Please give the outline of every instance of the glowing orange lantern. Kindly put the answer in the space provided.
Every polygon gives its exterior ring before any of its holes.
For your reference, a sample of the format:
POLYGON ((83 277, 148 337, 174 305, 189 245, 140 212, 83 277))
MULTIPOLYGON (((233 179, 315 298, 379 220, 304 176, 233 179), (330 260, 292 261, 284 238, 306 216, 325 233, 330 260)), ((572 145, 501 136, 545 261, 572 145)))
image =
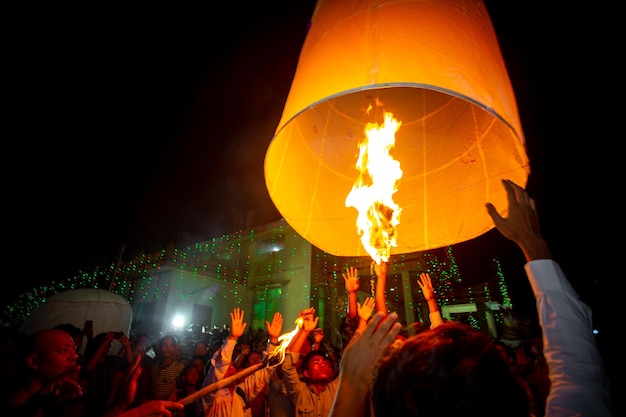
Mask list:
POLYGON ((400 165, 403 174, 394 197, 402 213, 392 254, 416 252, 466 241, 489 231, 493 225, 484 208, 484 202, 491 201, 498 207, 507 207, 506 196, 500 180, 506 177, 525 187, 530 170, 515 97, 488 13, 482 1, 472 0, 429 1, 425 0, 362 1, 318 0, 282 116, 265 158, 265 180, 271 198, 285 220, 304 238, 317 247, 337 256, 366 256, 356 225, 357 211, 345 203, 358 175, 355 166, 359 153, 357 145, 364 134, 364 127, 372 121, 366 110, 375 103, 380 103, 403 125, 397 132, 393 155, 400 165))

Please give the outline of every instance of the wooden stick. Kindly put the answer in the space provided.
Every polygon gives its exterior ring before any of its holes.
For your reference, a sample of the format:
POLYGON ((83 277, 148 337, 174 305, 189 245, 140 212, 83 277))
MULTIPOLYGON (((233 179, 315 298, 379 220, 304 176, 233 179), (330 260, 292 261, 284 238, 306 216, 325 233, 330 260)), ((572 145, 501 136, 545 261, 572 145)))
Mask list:
POLYGON ((266 362, 261 362, 254 365, 250 366, 227 378, 218 381, 206 386, 184 398, 176 402, 187 405, 192 403, 201 397, 228 386, 233 382, 239 379, 247 377, 265 366, 266 362))

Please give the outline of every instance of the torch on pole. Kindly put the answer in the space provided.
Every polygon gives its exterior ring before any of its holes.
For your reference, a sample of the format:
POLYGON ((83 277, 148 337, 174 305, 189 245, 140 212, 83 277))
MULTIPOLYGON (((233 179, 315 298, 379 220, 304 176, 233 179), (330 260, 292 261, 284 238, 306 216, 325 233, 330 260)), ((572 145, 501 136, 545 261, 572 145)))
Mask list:
MULTIPOLYGON (((278 339, 279 345, 275 347, 273 351, 267 353, 265 359, 261 362, 244 369, 229 377, 215 382, 202 388, 194 393, 177 401, 184 405, 189 405, 201 397, 218 390, 226 387, 236 381, 244 378, 256 372, 266 366, 274 369, 283 363, 285 352, 287 347, 298 332, 303 320, 300 316, 296 321, 296 326, 294 330, 286 334, 281 335, 278 339)), ((309 313, 314 314, 314 309, 309 307, 309 313)))
POLYGON ((250 366, 227 378, 218 381, 204 387, 188 396, 176 401, 184 405, 189 405, 201 397, 228 386, 232 383, 238 380, 246 377, 266 366, 266 362, 261 362, 254 365, 250 366))

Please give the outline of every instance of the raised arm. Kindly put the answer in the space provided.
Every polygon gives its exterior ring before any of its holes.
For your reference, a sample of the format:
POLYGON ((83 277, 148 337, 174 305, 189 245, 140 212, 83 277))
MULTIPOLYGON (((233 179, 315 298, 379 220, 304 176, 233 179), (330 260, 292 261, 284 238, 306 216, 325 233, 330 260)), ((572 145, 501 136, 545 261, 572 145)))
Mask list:
POLYGON ((356 268, 350 267, 342 275, 344 279, 345 288, 348 295, 348 299, 347 312, 348 318, 353 319, 357 316, 357 292, 360 286, 360 282, 358 276, 356 268))
POLYGON ((230 334, 228 338, 236 341, 239 337, 243 335, 247 324, 243 321, 244 319, 244 311, 239 308, 235 308, 231 314, 230 312, 231 322, 231 330, 230 334))
POLYGON ((318 327, 313 330, 313 337, 312 350, 318 350, 322 349, 322 343, 324 339, 325 334, 323 329, 318 327))
POLYGON ((509 212, 507 218, 502 217, 491 203, 486 203, 486 208, 496 227, 504 237, 516 243, 520 248, 529 262, 533 260, 542 259, 552 259, 552 255, 547 243, 543 238, 540 232, 538 216, 534 199, 530 198, 525 190, 510 180, 503 180, 502 182, 507 192, 509 207, 509 212))
POLYGON ((368 297, 364 300, 363 305, 357 303, 358 307, 359 322, 358 325, 357 330, 362 332, 365 328, 374 310, 375 305, 375 301, 373 297, 368 297))
POLYGON ((378 264, 374 261, 374 269, 377 279, 375 291, 375 295, 376 311, 381 312, 386 316, 387 315, 386 300, 386 276, 387 266, 386 262, 382 262, 378 264))
POLYGON ((288 352, 296 353, 300 353, 304 344, 306 340, 309 336, 312 331, 316 328, 320 317, 315 317, 315 308, 307 308, 300 313, 299 316, 302 320, 297 333, 294 337, 291 343, 287 349, 288 352))
MULTIPOLYGON (((210 361, 211 365, 201 387, 205 387, 226 378, 228 370, 232 363, 232 359, 233 351, 239 337, 243 335, 246 327, 244 320, 244 311, 239 308, 234 308, 230 314, 231 322, 230 336, 226 337, 222 345, 212 356, 210 361)), ((201 403, 199 406, 207 413, 217 394, 216 390, 201 397, 201 403)))
POLYGON ((402 329, 401 324, 397 322, 397 315, 392 313, 385 317, 382 312, 377 312, 367 324, 363 331, 357 331, 345 349, 340 362, 339 382, 329 417, 347 417, 364 416, 369 409, 368 402, 375 366, 387 348, 395 339, 402 329))
POLYGON ((435 296, 430 276, 428 273, 421 273, 419 278, 418 278, 417 282, 428 305, 429 310, 430 326, 431 329, 434 328, 443 323, 442 319, 435 296))
POLYGON ((281 366, 283 375, 283 381, 285 389, 291 402, 295 405, 299 394, 298 387, 300 381, 296 367, 296 365, 300 359, 300 353, 305 342, 309 335, 317 326, 319 318, 315 316, 315 308, 306 308, 299 313, 297 322, 298 329, 296 334, 289 345, 286 350, 285 358, 281 366))
POLYGON ((223 379, 228 369, 232 362, 233 351, 238 339, 244 332, 246 325, 243 321, 244 313, 240 308, 236 308, 230 313, 231 323, 231 331, 224 341, 222 345, 212 356, 210 360, 211 364, 210 369, 203 384, 206 385, 223 379))
POLYGON ((546 417, 575 415, 580 416, 612 416, 608 380, 592 331, 591 309, 580 300, 576 292, 571 286, 560 267, 552 258, 551 252, 540 232, 535 202, 521 187, 509 180, 502 180, 508 196, 508 217, 502 217, 491 203, 486 203, 486 208, 496 227, 505 237, 515 242, 523 252, 528 262, 524 267, 535 297, 544 345, 544 354, 548 367, 551 386, 546 403, 546 417))
POLYGON ((278 339, 281 334, 283 325, 283 317, 280 312, 276 312, 273 317, 271 322, 265 322, 266 329, 268 336, 268 342, 272 344, 278 344, 278 339))

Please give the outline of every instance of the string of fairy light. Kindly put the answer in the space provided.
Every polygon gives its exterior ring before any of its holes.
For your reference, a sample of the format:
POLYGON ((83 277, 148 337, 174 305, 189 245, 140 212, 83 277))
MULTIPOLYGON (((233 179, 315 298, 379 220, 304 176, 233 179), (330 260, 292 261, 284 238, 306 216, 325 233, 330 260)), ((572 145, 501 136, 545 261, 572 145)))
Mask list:
MULTIPOLYGON (((270 247, 278 247, 287 242, 301 239, 283 220, 272 227, 264 226, 246 231, 237 232, 179 248, 172 244, 154 254, 141 253, 128 261, 96 266, 90 271, 79 271, 75 275, 43 284, 19 295, 15 302, 4 307, 0 315, 0 326, 6 327, 20 323, 50 296, 73 289, 92 288, 106 289, 121 296, 130 303, 152 299, 159 300, 166 296, 173 284, 183 287, 190 278, 199 286, 210 283, 209 277, 222 283, 220 291, 207 291, 199 302, 210 303, 216 293, 237 303, 242 303, 244 289, 269 287, 272 277, 279 275, 293 277, 298 266, 294 260, 305 256, 305 251, 311 251, 310 282, 305 283, 313 305, 323 314, 336 314, 341 318, 345 317, 347 300, 342 272, 349 266, 357 267, 361 281, 361 289, 366 292, 373 290, 369 274, 371 257, 337 257, 310 245, 297 245, 262 254, 257 254, 260 235, 270 247), (167 267, 180 272, 175 280, 160 273, 167 267)), ((464 287, 452 246, 436 250, 391 256, 387 268, 387 302, 389 311, 395 311, 406 302, 415 313, 416 319, 426 321, 428 312, 426 303, 416 283, 421 271, 430 273, 439 306, 482 300, 495 301, 507 308, 513 308, 508 288, 499 260, 494 259, 496 274, 495 279, 485 279, 479 294, 474 294, 472 287, 464 287), (408 273, 408 282, 402 279, 408 273)), ((479 325, 474 314, 468 314, 466 320, 475 325, 479 325)), ((184 301, 191 296, 181 291, 179 297, 184 301)), ((284 292, 281 296, 289 300, 289 292, 284 292)), ((495 319, 501 323, 500 314, 495 319)))

